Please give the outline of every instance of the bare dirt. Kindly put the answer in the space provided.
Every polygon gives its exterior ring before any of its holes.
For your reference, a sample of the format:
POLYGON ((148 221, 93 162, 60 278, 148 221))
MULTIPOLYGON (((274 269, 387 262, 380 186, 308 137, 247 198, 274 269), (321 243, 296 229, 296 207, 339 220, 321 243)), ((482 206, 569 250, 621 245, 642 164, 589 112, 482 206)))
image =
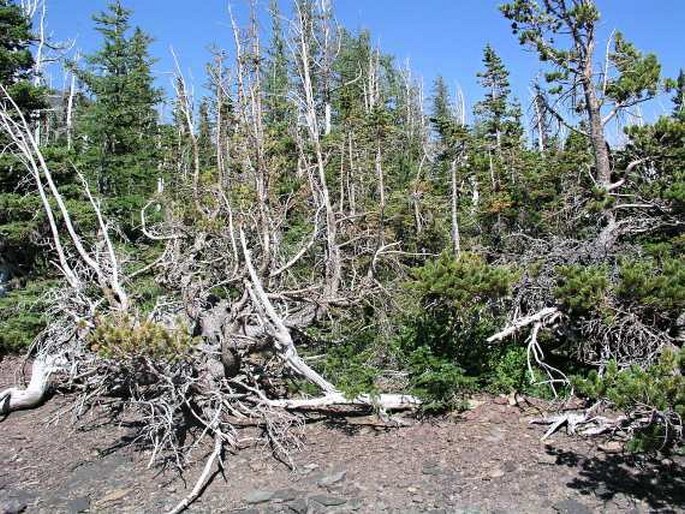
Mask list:
MULTIPOLYGON (((225 457, 223 474, 217 474, 199 501, 188 510, 192 513, 341 513, 346 512, 521 513, 552 512, 575 514, 598 512, 615 513, 685 512, 685 457, 651 460, 632 457, 604 440, 587 440, 560 434, 543 443, 539 440, 545 429, 528 423, 539 414, 536 410, 510 405, 506 398, 480 398, 475 408, 460 415, 420 422, 401 428, 384 428, 371 418, 341 418, 305 425, 302 449, 294 454, 295 471, 273 458, 268 448, 254 446, 225 457)), ((170 509, 191 490, 204 464, 202 458, 181 477, 172 469, 165 471, 146 467, 149 455, 130 444, 134 429, 93 418, 84 426, 74 426, 67 415, 55 424, 55 414, 74 400, 57 395, 39 409, 12 414, 0 423, 0 512, 57 513, 95 512, 110 513, 156 513, 170 509)), ((0 389, 12 382, 11 361, 0 362, 0 389)))

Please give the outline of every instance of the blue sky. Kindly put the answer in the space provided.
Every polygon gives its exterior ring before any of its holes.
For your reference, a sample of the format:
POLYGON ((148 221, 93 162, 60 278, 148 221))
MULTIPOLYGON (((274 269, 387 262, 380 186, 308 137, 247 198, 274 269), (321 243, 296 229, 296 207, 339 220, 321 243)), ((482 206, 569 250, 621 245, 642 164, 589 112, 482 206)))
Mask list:
MULTIPOLYGON (((528 85, 540 68, 535 56, 522 49, 511 34, 508 23, 497 10, 499 0, 334 0, 336 15, 341 24, 350 29, 370 29, 374 39, 386 53, 394 54, 400 63, 408 58, 416 74, 423 77, 428 89, 436 75, 442 74, 452 86, 461 86, 470 106, 482 96, 474 76, 481 68, 482 49, 487 42, 496 48, 510 70, 514 91, 526 106, 528 85)), ((134 10, 133 23, 140 26, 156 39, 151 51, 160 60, 154 68, 162 86, 169 86, 169 74, 173 68, 168 48, 173 45, 181 60, 184 70, 193 80, 197 89, 204 81, 203 66, 209 59, 208 48, 212 45, 231 48, 227 0, 125 0, 124 4, 134 10)), ((614 28, 621 31, 642 50, 656 53, 662 63, 665 76, 675 76, 680 67, 685 67, 685 53, 681 35, 685 24, 685 0, 597 0, 602 16, 602 32, 605 38, 614 28)), ((49 28, 58 39, 76 38, 77 46, 87 53, 98 47, 100 37, 93 29, 92 14, 105 8, 106 0, 48 0, 49 28)), ((247 0, 233 0, 232 7, 238 18, 244 18, 247 0)), ((654 113, 670 107, 665 100, 650 107, 654 113)), ((282 5, 290 5, 290 0, 286 0, 282 5)))

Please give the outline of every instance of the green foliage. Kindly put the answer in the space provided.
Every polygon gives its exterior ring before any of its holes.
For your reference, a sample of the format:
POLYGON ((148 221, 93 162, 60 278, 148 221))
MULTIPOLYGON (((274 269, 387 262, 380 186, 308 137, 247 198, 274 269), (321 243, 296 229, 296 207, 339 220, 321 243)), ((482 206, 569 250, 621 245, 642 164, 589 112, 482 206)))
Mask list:
POLYGON ((475 105, 474 112, 478 119, 477 131, 481 132, 488 143, 495 146, 500 155, 503 149, 519 148, 522 141, 523 131, 520 106, 512 101, 510 97, 511 93, 509 78, 509 73, 502 60, 491 46, 487 45, 484 50, 483 64, 485 69, 477 74, 479 81, 485 92, 485 98, 475 105))
POLYGON ((466 376, 464 370, 444 356, 436 356, 427 346, 420 346, 408 355, 408 365, 413 393, 423 400, 422 409, 426 414, 435 413, 464 408, 466 396, 476 388, 476 378, 466 376))
POLYGON ((31 26, 30 22, 23 13, 21 6, 10 0, 0 0, 0 83, 8 84, 16 80, 17 76, 21 79, 29 78, 27 74, 34 62, 29 46, 31 41, 31 26))
POLYGON ((616 201, 615 197, 610 195, 605 188, 599 187, 592 187, 592 200, 588 206, 588 210, 593 213, 601 213, 607 209, 615 205, 616 201))
POLYGON ((584 266, 575 265, 558 267, 559 283, 554 293, 556 298, 567 311, 574 315, 582 316, 591 313, 597 313, 601 312, 609 286, 609 279, 606 267, 599 265, 584 266))
POLYGON ((154 87, 151 69, 154 61, 147 52, 152 39, 139 28, 130 29, 131 12, 117 0, 110 3, 107 11, 94 16, 97 31, 104 37, 101 49, 86 58, 88 69, 74 70, 92 96, 92 101, 77 104, 78 145, 81 164, 89 179, 95 184, 100 195, 115 197, 112 214, 128 222, 125 215, 141 207, 145 200, 154 190, 158 176, 156 159, 157 145, 154 139, 157 134, 157 118, 156 105, 161 101, 161 91, 154 87))
MULTIPOLYGON (((596 316, 605 317, 617 308, 633 312, 644 318, 646 323, 666 330, 682 312, 685 307, 685 260, 681 257, 666 257, 626 258, 619 264, 617 276, 610 276, 607 265, 571 266, 562 266, 557 269, 558 275, 557 286, 554 291, 555 298, 571 318, 596 316)), ((664 251, 663 244, 660 250, 652 246, 652 252, 664 251)))
POLYGON ((664 204, 673 210, 674 214, 681 216, 685 215, 685 169, 682 165, 685 161, 685 118, 682 114, 671 117, 662 117, 652 125, 631 127, 625 129, 629 141, 622 156, 626 161, 644 161, 649 164, 637 166, 629 178, 634 183, 641 196, 664 204), (650 173, 651 169, 658 170, 658 173, 650 173))
POLYGON ((514 345, 507 348, 500 354, 494 355, 492 367, 493 371, 493 375, 490 382, 489 389, 494 392, 504 393, 521 392, 527 392, 530 388, 530 378, 527 368, 527 353, 524 347, 514 345))
POLYGON ((620 279, 617 289, 617 293, 621 299, 627 302, 641 305, 659 313, 660 315, 675 318, 685 309, 685 258, 681 256, 677 258, 649 259, 640 260, 634 259, 623 262, 620 269, 620 279))
MULTIPOLYGON (((39 254, 39 244, 43 219, 38 199, 26 182, 27 171, 22 161, 15 156, 7 134, 0 129, 0 264, 13 276, 28 277, 34 266, 38 268, 45 263, 39 254)), ((40 119, 40 115, 37 111, 46 107, 45 89, 34 85, 32 80, 34 63, 32 49, 35 39, 32 33, 32 25, 18 2, 7 0, 0 0, 0 83, 28 120, 40 119)), ((33 316, 27 313, 26 319, 18 312, 18 319, 11 321, 16 330, 0 336, 12 346, 19 340, 28 341, 35 335, 35 329, 40 325, 33 316), (16 331, 25 322, 27 331, 25 337, 16 331)), ((8 112, 14 112, 11 106, 8 112)), ((8 103, 2 100, 3 106, 8 103)), ((0 343, 1 348, 6 343, 0 343)))
POLYGON ((595 25, 600 20, 600 14, 593 2, 574 2, 569 6, 566 0, 561 1, 558 9, 545 2, 541 4, 536 0, 517 0, 500 6, 500 10, 506 18, 510 20, 513 33, 518 36, 520 44, 527 46, 537 52, 541 61, 553 63, 557 67, 550 81, 561 81, 567 79, 574 65, 581 62, 583 49, 582 44, 587 33, 592 33, 595 25), (578 45, 573 45, 574 41, 557 36, 572 33, 578 45), (567 45, 562 44, 567 40, 567 45))
POLYGON ((606 92, 608 96, 618 103, 623 104, 639 101, 646 97, 652 97, 657 94, 660 83, 660 77, 661 67, 655 55, 651 54, 644 56, 630 43, 626 41, 621 32, 615 34, 614 41, 614 51, 610 53, 609 58, 616 68, 619 74, 617 78, 608 82, 606 92))
POLYGON ((674 111, 673 113, 675 117, 681 120, 685 120, 685 70, 681 69, 678 76, 677 80, 670 84, 669 83, 670 89, 675 90, 675 94, 673 97, 674 111))
POLYGON ((365 344, 364 339, 351 342, 338 344, 328 351, 322 368, 324 375, 335 383, 347 398, 353 398, 361 394, 373 394, 378 392, 377 381, 379 372, 373 360, 373 344, 365 344))
POLYGON ((10 0, 0 0, 0 82, 8 91, 19 107, 26 113, 41 108, 45 106, 44 89, 35 86, 30 82, 31 74, 34 64, 31 48, 33 41, 31 22, 25 15, 21 6, 10 0))
POLYGON ((629 414, 638 411, 649 418, 651 410, 659 415, 651 417, 651 422, 638 432, 633 443, 633 449, 641 451, 683 444, 682 432, 679 440, 674 438, 677 434, 665 424, 674 422, 682 428, 682 421, 685 417, 685 348, 676 351, 667 349, 660 356, 658 362, 646 368, 634 365, 626 369, 620 369, 615 361, 611 361, 602 375, 593 369, 586 378, 575 378, 574 382, 579 394, 594 400, 606 398, 618 408, 629 414))
POLYGON ((334 323, 321 323, 308 329, 307 336, 314 346, 307 350, 320 356, 311 364, 329 380, 336 384, 346 397, 352 398, 362 394, 374 394, 379 391, 378 384, 385 342, 373 317, 373 309, 368 306, 356 313, 354 317, 344 318, 334 323))
POLYGON ((460 257, 456 258, 447 253, 443 253, 438 259, 427 262, 424 266, 416 269, 415 274, 416 280, 412 283, 412 287, 422 300, 423 304, 430 309, 439 309, 445 306, 456 311, 464 312, 473 307, 473 303, 484 303, 493 302, 493 306, 510 293, 511 286, 518 276, 511 267, 489 265, 482 256, 471 253, 463 253, 460 257))
POLYGON ((411 301, 416 302, 413 309, 409 310, 405 328, 398 340, 398 351, 410 371, 412 383, 418 395, 423 395, 432 409, 453 407, 464 392, 472 387, 488 373, 490 347, 484 341, 503 320, 503 307, 519 274, 509 266, 490 266, 481 256, 465 253, 456 259, 445 252, 441 257, 415 270, 415 279, 410 285, 411 301))
POLYGON ((47 321, 46 312, 48 305, 47 292, 57 284, 51 281, 33 281, 20 288, 9 291, 6 295, 0 297, 0 353, 25 351, 44 327, 47 321))
POLYGON ((193 338, 183 328, 170 329, 152 321, 145 321, 139 322, 128 316, 110 316, 99 320, 96 327, 90 335, 89 340, 90 349, 106 359, 126 360, 144 357, 173 361, 182 360, 191 349, 194 343, 193 338))

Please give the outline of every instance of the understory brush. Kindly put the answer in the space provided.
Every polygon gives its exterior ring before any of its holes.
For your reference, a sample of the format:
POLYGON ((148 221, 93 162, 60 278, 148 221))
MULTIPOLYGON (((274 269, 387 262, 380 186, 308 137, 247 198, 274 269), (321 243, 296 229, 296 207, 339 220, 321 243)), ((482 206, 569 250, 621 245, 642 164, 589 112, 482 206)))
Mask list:
POLYGON ((624 412, 628 420, 628 427, 632 434, 632 439, 629 446, 633 451, 671 451, 685 448, 685 434, 683 430, 683 419, 685 419, 685 348, 679 350, 667 349, 663 351, 655 363, 646 367, 634 365, 621 369, 615 361, 610 361, 603 373, 593 370, 585 377, 575 377, 574 383, 579 395, 594 401, 606 399, 616 408, 624 412))

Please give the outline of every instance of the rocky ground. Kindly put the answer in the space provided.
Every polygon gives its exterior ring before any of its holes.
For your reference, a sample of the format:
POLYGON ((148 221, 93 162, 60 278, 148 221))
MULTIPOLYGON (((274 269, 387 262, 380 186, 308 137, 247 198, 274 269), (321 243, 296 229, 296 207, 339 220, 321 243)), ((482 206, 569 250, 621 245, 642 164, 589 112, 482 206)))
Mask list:
MULTIPOLYGON (((630 457, 610 442, 556 435, 544 443, 539 440, 545 429, 528 423, 539 413, 533 408, 509 404, 506 398, 483 398, 464 414, 392 429, 379 425, 372 417, 335 419, 306 425, 301 449, 292 455, 297 468, 293 471, 272 457, 268 448, 253 446, 225 458, 223 474, 218 474, 189 512, 266 513, 420 512, 517 513, 551 512, 577 514, 596 512, 685 512, 685 457, 647 461, 630 457)), ((88 428, 74 426, 67 416, 56 422, 55 413, 70 403, 69 397, 55 397, 40 409, 12 414, 0 423, 0 512, 57 513, 95 512, 128 513, 160 513, 174 506, 191 489, 203 465, 202 459, 182 477, 172 470, 147 469, 147 455, 130 444, 132 428, 91 419, 88 428)), ((5 366, 0 366, 0 389, 11 379, 5 366)))

